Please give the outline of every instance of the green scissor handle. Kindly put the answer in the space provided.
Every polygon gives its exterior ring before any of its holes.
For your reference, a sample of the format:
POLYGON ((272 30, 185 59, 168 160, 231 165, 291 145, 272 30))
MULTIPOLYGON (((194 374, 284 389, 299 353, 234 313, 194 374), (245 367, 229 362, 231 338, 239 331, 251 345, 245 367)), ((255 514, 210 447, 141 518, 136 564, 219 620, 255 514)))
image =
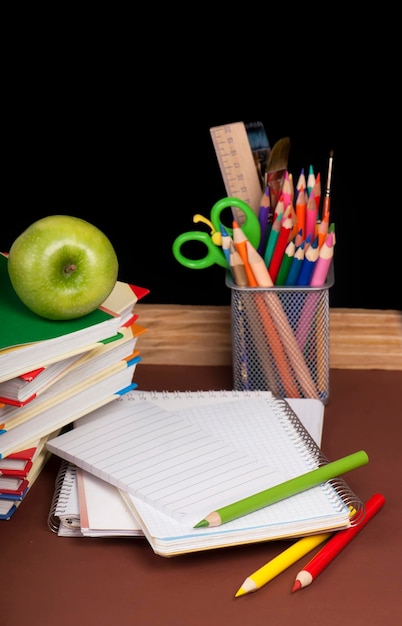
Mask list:
MULTIPOLYGON (((178 236, 173 243, 173 253, 177 261, 186 267, 193 269, 204 269, 212 265, 216 264, 227 269, 228 265, 225 255, 221 248, 214 243, 212 236, 204 232, 198 231, 189 231, 178 236), (181 247, 186 243, 192 241, 197 241, 203 243, 206 247, 207 251, 205 256, 199 259, 191 259, 182 254, 181 247)), ((240 199, 236 198, 228 197, 222 199, 215 203, 210 212, 211 221, 215 233, 220 231, 220 226, 221 222, 220 217, 222 212, 229 207, 236 207, 245 213, 245 219, 244 223, 241 227, 248 240, 256 249, 259 243, 261 232, 260 225, 257 217, 249 205, 240 199)), ((233 230, 225 226, 228 233, 232 236, 233 230)))

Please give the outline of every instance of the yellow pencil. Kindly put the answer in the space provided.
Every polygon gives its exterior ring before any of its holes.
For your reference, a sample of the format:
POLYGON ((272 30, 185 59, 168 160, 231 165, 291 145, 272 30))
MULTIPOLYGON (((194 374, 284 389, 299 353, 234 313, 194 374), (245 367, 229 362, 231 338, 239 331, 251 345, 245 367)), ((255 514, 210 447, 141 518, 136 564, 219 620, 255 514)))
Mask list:
POLYGON ((246 578, 234 596, 238 597, 258 590, 274 578, 292 565, 316 547, 331 537, 332 533, 325 533, 308 536, 301 539, 294 543, 288 548, 246 578))

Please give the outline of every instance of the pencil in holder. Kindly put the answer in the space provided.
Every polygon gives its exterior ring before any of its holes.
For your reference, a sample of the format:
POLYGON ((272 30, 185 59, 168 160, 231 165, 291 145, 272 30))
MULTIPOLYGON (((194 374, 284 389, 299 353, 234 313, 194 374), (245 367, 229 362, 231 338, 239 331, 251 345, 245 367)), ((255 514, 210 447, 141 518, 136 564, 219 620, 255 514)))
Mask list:
POLYGON ((234 282, 229 272, 226 276, 226 284, 231 290, 231 319, 233 382, 235 390, 268 390, 278 396, 293 398, 318 398, 326 405, 329 399, 329 289, 334 283, 333 265, 331 265, 326 282, 322 287, 239 287, 234 282))

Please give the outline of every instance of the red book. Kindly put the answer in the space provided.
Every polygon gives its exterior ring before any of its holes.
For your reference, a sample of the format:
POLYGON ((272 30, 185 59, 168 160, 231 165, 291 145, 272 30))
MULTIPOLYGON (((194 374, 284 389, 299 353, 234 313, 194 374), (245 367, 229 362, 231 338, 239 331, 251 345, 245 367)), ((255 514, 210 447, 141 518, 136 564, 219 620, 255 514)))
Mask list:
POLYGON ((0 499, 11 499, 10 496, 19 497, 23 495, 27 489, 29 484, 28 480, 24 478, 18 477, 4 476, 0 476, 0 499))
POLYGON ((0 477, 3 476, 18 477, 22 478, 26 477, 33 465, 33 459, 37 449, 36 446, 18 451, 5 457, 0 459, 0 477))

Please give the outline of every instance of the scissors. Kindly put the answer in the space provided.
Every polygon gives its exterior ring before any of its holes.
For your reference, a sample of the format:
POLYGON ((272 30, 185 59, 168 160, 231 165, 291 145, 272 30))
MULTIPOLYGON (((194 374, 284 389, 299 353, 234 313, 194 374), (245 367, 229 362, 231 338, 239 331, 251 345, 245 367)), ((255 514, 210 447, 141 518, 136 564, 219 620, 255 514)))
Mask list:
MULTIPOLYGON (((226 197, 215 203, 210 212, 210 220, 198 214, 193 217, 194 222, 203 222, 209 225, 211 229, 211 234, 200 231, 191 231, 183 233, 176 238, 173 244, 173 253, 177 261, 186 267, 193 269, 204 269, 213 265, 217 264, 225 268, 229 267, 226 257, 221 247, 222 241, 220 229, 221 220, 220 219, 221 214, 227 207, 236 207, 245 213, 245 220, 241 227, 242 231, 253 246, 257 248, 259 243, 261 232, 259 221, 257 216, 249 205, 241 199, 230 197, 226 197), (182 245, 190 241, 198 241, 204 244, 207 248, 206 255, 199 259, 192 259, 185 256, 181 253, 181 249, 182 245)), ((232 228, 224 227, 230 236, 234 233, 232 228)))

